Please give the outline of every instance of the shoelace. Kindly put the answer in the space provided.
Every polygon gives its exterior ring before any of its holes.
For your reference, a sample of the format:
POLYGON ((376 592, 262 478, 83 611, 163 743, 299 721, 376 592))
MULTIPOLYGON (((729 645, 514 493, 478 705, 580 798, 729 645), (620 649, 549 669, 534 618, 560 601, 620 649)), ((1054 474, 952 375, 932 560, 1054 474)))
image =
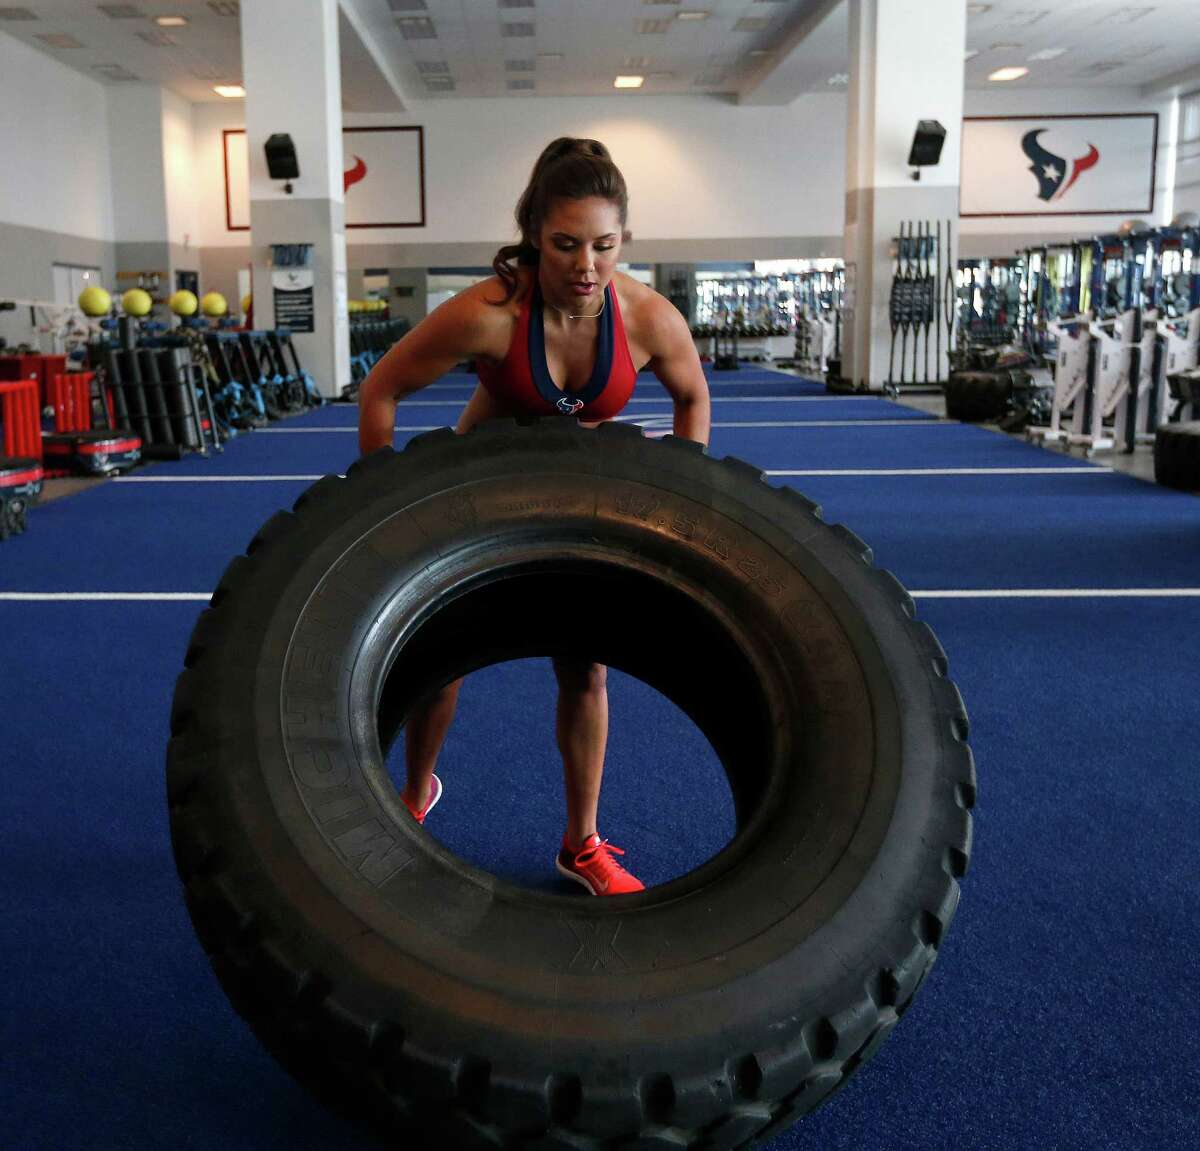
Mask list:
POLYGON ((616 872, 623 872, 624 868, 612 858, 610 853, 621 855, 626 854, 623 850, 611 844, 605 839, 594 845, 581 851, 575 855, 575 866, 583 867, 592 862, 599 854, 601 870, 608 876, 616 872))

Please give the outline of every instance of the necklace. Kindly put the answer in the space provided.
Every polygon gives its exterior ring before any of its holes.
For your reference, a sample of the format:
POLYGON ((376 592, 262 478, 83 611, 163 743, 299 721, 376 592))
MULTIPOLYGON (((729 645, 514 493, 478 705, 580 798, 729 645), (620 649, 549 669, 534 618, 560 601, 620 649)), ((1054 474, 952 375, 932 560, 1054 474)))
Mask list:
POLYGON ((600 310, 596 313, 591 315, 586 315, 582 314, 578 315, 571 314, 543 297, 543 301, 549 305, 565 317, 569 319, 579 319, 583 318, 594 319, 602 315, 606 307, 607 297, 605 292, 600 310))

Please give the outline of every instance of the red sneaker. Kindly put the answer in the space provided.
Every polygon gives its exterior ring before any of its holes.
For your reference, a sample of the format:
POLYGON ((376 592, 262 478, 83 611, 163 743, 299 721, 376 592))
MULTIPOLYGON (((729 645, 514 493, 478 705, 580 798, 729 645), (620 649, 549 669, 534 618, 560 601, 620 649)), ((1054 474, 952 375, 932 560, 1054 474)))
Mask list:
POLYGON ((431 778, 430 792, 428 801, 423 809, 417 810, 405 800, 410 812, 419 824, 423 824, 426 817, 441 798, 443 791, 442 783, 437 775, 433 774, 431 778))
POLYGON ((592 895, 614 895, 630 893, 645 890, 644 885, 621 866, 612 856, 623 855, 624 851, 601 839, 597 833, 584 840, 578 853, 571 851, 565 838, 556 862, 556 869, 563 875, 585 886, 592 895))

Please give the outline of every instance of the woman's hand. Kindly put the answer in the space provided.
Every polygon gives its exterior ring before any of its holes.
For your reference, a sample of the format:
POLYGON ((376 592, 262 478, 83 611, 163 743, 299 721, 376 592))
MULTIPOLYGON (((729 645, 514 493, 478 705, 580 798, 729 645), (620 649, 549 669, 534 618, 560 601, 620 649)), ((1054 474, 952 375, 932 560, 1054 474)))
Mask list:
POLYGON ((508 318, 506 312, 487 303, 477 288, 471 288, 446 301, 395 344, 375 366, 361 385, 359 395, 359 446, 361 455, 365 455, 393 443, 396 407, 398 400, 419 390, 449 372, 461 361, 491 351, 490 342, 508 318))
POLYGON ((674 405, 673 433, 677 436, 694 440, 708 446, 711 425, 711 406, 708 385, 688 326, 683 316, 665 297, 657 296, 651 302, 652 310, 646 330, 652 355, 648 365, 670 394, 674 405))

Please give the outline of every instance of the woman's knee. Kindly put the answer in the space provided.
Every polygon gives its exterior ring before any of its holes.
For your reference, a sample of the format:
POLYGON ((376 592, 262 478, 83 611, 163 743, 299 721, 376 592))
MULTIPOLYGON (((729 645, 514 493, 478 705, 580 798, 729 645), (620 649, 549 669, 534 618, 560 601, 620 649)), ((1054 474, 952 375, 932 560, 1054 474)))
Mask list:
POLYGON ((588 661, 564 659, 554 659, 554 668, 560 690, 574 694, 600 694, 606 690, 607 669, 605 665, 588 661))

